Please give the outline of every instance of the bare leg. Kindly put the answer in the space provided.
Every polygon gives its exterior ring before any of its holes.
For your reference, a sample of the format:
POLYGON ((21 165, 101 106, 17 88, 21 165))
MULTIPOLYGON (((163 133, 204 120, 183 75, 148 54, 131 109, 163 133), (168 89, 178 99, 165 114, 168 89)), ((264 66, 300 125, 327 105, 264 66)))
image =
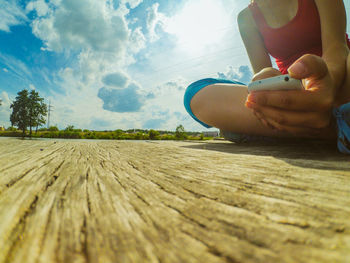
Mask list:
POLYGON ((253 135, 258 135, 280 137, 291 137, 291 135, 278 131, 274 130, 263 125, 255 116, 251 110, 245 107, 245 102, 248 94, 246 86, 233 84, 213 84, 202 89, 191 99, 191 108, 193 113, 197 118, 205 123, 225 131, 253 135))

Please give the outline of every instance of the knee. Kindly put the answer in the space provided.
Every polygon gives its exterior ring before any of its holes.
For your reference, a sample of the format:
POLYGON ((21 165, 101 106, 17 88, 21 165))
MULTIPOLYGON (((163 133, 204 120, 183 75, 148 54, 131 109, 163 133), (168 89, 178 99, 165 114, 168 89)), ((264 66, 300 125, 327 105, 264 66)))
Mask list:
POLYGON ((194 82, 188 86, 185 92, 184 99, 185 106, 187 110, 187 111, 191 111, 193 114, 197 115, 197 114, 200 110, 204 108, 205 102, 203 96, 201 95, 203 88, 210 86, 214 83, 215 83, 215 79, 209 78, 205 78, 207 79, 202 79, 195 82, 194 82))
POLYGON ((190 107, 194 115, 196 115, 198 118, 200 114, 201 116, 201 112, 203 112, 207 107, 208 109, 208 105, 207 101, 203 95, 203 92, 199 91, 193 96, 190 102, 190 107))
POLYGON ((195 95, 194 96, 190 102, 190 108, 193 114, 194 114, 198 119, 199 115, 198 113, 200 112, 201 107, 203 103, 200 99, 200 97, 195 95))

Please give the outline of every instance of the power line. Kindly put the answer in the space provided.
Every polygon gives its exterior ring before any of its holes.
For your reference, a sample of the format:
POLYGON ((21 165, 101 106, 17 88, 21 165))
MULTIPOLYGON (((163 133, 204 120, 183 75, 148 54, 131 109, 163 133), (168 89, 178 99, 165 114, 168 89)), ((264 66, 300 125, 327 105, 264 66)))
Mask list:
POLYGON ((53 107, 50 102, 50 100, 49 100, 48 115, 48 123, 47 127, 49 130, 50 124, 50 112, 54 110, 52 110, 53 107))
POLYGON ((215 56, 220 53, 225 53, 228 51, 234 50, 235 49, 240 47, 234 46, 236 47, 232 47, 220 50, 204 55, 199 56, 184 60, 178 63, 176 63, 172 65, 165 67, 159 68, 154 70, 154 72, 164 71, 181 65, 190 63, 190 62, 201 59, 206 59, 210 57, 215 56))
POLYGON ((150 75, 146 76, 142 76, 138 79, 142 81, 147 81, 151 79, 156 78, 160 73, 165 74, 174 74, 182 72, 186 70, 187 69, 197 69, 202 67, 210 63, 211 63, 225 59, 232 58, 229 60, 234 60, 240 57, 245 57, 247 56, 245 52, 240 49, 237 49, 236 48, 227 49, 219 51, 214 53, 223 53, 218 56, 207 56, 199 61, 196 62, 197 59, 193 59, 192 63, 187 62, 175 64, 174 66, 170 66, 166 68, 160 69, 153 71, 150 75), (236 49, 233 53, 232 49, 236 49), (183 64, 180 68, 179 64, 183 64), (227 54, 229 51, 229 55, 227 54), (171 69, 170 71, 168 70, 171 69))

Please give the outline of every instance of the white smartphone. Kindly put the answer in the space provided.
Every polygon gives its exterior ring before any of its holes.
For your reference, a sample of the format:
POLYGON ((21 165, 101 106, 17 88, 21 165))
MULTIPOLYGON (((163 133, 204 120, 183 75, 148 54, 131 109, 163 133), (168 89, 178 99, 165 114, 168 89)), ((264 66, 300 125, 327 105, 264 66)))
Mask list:
POLYGON ((274 77, 264 79, 260 80, 254 81, 248 84, 248 92, 255 91, 270 90, 268 91, 279 90, 300 90, 304 89, 301 80, 296 79, 292 78, 287 74, 288 75, 281 75, 274 77))

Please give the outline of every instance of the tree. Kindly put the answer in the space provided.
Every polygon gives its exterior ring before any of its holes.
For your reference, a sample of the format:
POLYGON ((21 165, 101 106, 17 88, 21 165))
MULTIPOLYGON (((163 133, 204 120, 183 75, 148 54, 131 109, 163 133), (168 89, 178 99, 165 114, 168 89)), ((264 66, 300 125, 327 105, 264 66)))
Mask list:
POLYGON ((14 132, 18 130, 15 128, 15 127, 11 126, 9 127, 5 130, 10 131, 14 132))
POLYGON ((159 132, 152 129, 151 129, 148 134, 149 135, 149 139, 152 140, 154 140, 158 138, 159 134, 159 132))
POLYGON ((2 104, 2 100, 0 98, 0 107, 2 104))
POLYGON ((25 132, 26 130, 29 125, 29 104, 30 104, 28 95, 28 91, 25 89, 21 91, 16 94, 18 95, 15 100, 10 106, 13 110, 11 116, 10 115, 11 126, 17 126, 23 133, 23 137, 25 136, 25 132))
POLYGON ((138 140, 143 140, 144 138, 144 133, 140 131, 135 134, 135 139, 138 140))
POLYGON ((50 126, 48 130, 51 131, 59 131, 58 127, 56 126, 50 126))
POLYGON ((33 89, 30 93, 29 98, 29 118, 30 136, 31 138, 32 132, 32 127, 37 127, 38 130, 38 126, 40 126, 46 123, 45 117, 47 113, 47 106, 43 101, 45 100, 39 96, 39 93, 34 90, 33 89))
POLYGON ((180 125, 176 128, 175 135, 176 139, 187 139, 187 135, 183 126, 184 125, 180 125))
POLYGON ((70 132, 74 131, 74 126, 72 125, 68 125, 65 129, 65 131, 70 132))
POLYGON ((118 129, 114 131, 115 140, 116 139, 121 139, 124 133, 124 131, 120 129, 118 129))
POLYGON ((30 137, 32 133, 32 127, 39 126, 46 123, 44 117, 47 112, 47 105, 42 101, 45 100, 38 95, 40 94, 33 89, 30 93, 25 89, 19 92, 18 92, 15 100, 10 106, 13 110, 10 119, 12 126, 17 126, 23 133, 24 138, 27 127, 30 127, 30 137))

